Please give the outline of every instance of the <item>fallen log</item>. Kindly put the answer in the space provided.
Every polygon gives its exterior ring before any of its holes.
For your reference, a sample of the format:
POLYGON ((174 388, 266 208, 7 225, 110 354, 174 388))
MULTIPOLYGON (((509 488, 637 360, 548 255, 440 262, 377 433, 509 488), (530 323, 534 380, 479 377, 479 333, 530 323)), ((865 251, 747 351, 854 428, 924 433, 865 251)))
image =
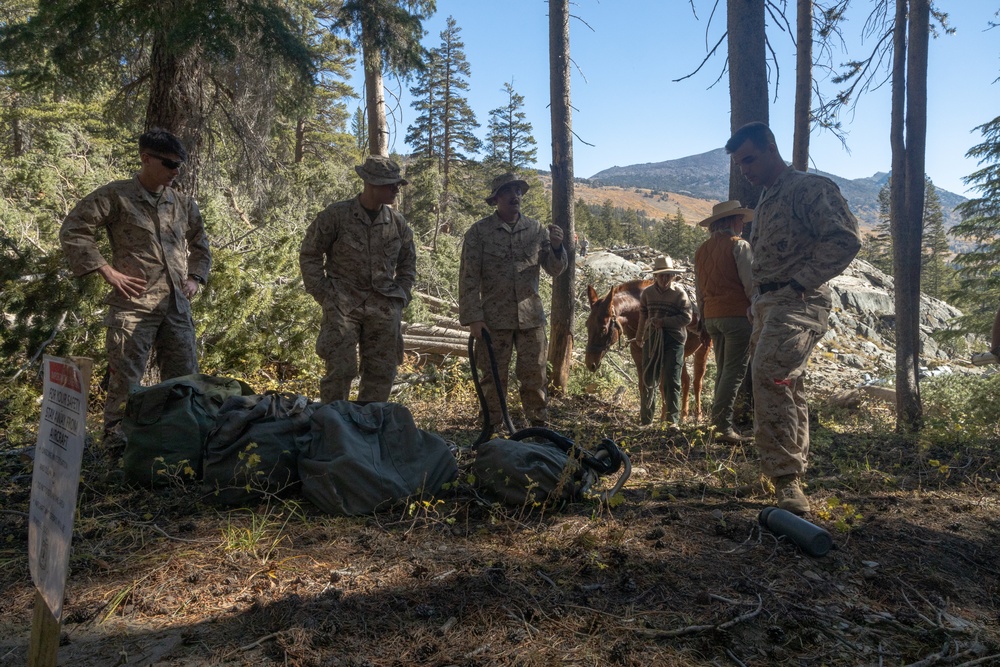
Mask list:
POLYGON ((445 314, 454 315, 459 314, 458 305, 453 302, 426 294, 422 292, 414 292, 414 296, 420 298, 433 311, 445 314))
POLYGON ((459 340, 467 340, 469 333, 461 330, 422 324, 404 324, 402 328, 405 335, 424 337, 435 337, 459 340))
POLYGON ((420 338, 407 336, 403 335, 404 351, 414 352, 424 354, 431 354, 450 355, 468 357, 468 352, 467 343, 453 342, 446 340, 430 338, 420 338))
POLYGON ((460 329, 466 331, 468 334, 468 329, 458 320, 454 318, 443 316, 436 316, 436 317, 433 323, 436 326, 444 327, 452 329, 460 329))

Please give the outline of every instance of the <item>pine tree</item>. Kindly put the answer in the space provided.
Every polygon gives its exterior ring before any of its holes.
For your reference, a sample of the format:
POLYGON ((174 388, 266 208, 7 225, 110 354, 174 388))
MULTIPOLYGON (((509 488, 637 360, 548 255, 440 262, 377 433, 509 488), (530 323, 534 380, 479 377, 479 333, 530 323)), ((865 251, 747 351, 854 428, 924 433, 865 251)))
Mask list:
POLYGON ((426 69, 416 75, 416 84, 409 89, 414 99, 411 105, 417 112, 417 120, 407 128, 406 142, 417 156, 443 158, 443 108, 441 103, 442 91, 441 72, 437 59, 437 53, 432 51, 429 55, 426 69))
POLYGON ((889 181, 879 190, 878 197, 879 208, 878 215, 878 221, 871 236, 867 238, 860 253, 860 257, 888 275, 892 276, 892 239, 889 226, 889 202, 890 188, 889 181))
POLYGON ((452 230, 454 223, 451 210, 455 194, 456 175, 453 171, 454 166, 467 160, 480 149, 480 141, 473 132, 480 126, 463 92, 469 89, 468 79, 471 75, 471 69, 464 52, 464 44, 460 38, 461 31, 453 17, 448 17, 446 29, 440 33, 442 42, 429 59, 429 69, 434 71, 421 76, 413 106, 421 112, 415 124, 409 127, 408 141, 413 138, 413 145, 424 155, 439 156, 441 176, 441 199, 438 207, 440 223, 431 246, 436 248, 437 232, 452 230))
POLYGON ((988 333, 1000 298, 1000 240, 1000 115, 977 128, 982 134, 985 140, 968 151, 965 156, 978 159, 979 169, 962 180, 981 195, 961 203, 957 208, 963 220, 951 231, 953 235, 969 244, 971 249, 959 254, 955 261, 958 268, 958 285, 951 293, 954 301, 962 306, 965 314, 958 321, 959 330, 964 333, 988 333))
POLYGON ((0 24, 0 56, 7 72, 25 81, 65 93, 68 86, 78 91, 101 91, 112 85, 122 92, 117 101, 127 112, 145 101, 144 127, 159 126, 176 133, 189 150, 188 168, 181 182, 194 193, 202 138, 209 116, 216 113, 236 129, 238 139, 249 140, 256 121, 269 118, 277 97, 303 94, 311 83, 315 69, 312 50, 286 4, 271 0, 180 0, 167 4, 55 0, 38 4, 38 10, 26 22, 0 24))
POLYGON ((355 139, 355 147, 362 155, 368 146, 367 123, 363 107, 358 106, 352 118, 351 128, 351 132, 355 139))
POLYGON ((489 129, 487 140, 489 144, 487 162, 498 164, 498 169, 512 172, 535 163, 537 153, 536 142, 532 135, 532 126, 523 110, 524 97, 514 91, 513 82, 504 84, 504 90, 508 96, 507 104, 490 111, 489 129))
POLYGON ((389 132, 384 100, 383 71, 404 77, 425 67, 427 52, 419 42, 425 33, 421 23, 436 10, 435 0, 345 0, 339 11, 339 17, 333 28, 349 32, 355 45, 361 48, 365 78, 365 93, 368 124, 369 154, 388 156, 389 132))
POLYGON ((943 298, 949 279, 950 270, 946 261, 950 254, 950 250, 944 224, 944 213, 937 191, 930 178, 925 177, 925 201, 923 221, 923 237, 922 276, 921 280, 923 291, 927 294, 936 298, 943 298))
POLYGON ((453 17, 448 17, 446 29, 440 33, 441 45, 435 51, 435 59, 438 65, 442 94, 441 98, 443 137, 444 173, 447 180, 449 164, 455 161, 464 160, 479 151, 481 142, 474 133, 479 126, 474 113, 462 93, 470 88, 467 78, 471 76, 471 69, 464 52, 465 44, 460 38, 461 31, 453 17))

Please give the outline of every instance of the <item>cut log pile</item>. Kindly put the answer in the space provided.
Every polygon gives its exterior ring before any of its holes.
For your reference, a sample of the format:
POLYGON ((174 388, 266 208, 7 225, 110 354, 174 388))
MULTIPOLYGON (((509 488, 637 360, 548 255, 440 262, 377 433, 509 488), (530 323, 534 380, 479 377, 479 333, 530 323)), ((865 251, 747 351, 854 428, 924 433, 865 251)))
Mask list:
POLYGON ((442 299, 421 293, 415 294, 433 311, 440 314, 436 316, 433 324, 417 323, 402 323, 404 351, 420 354, 449 355, 467 357, 469 332, 452 316, 457 314, 457 305, 442 299))

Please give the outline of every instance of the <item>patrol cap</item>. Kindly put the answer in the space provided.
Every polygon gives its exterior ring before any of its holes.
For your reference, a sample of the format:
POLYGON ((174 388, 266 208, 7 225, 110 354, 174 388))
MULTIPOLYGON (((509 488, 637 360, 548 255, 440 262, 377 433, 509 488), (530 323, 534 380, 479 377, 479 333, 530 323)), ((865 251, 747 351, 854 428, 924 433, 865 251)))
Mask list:
POLYGON ((408 181, 402 177, 399 165, 388 157, 382 156, 369 156, 362 165, 355 167, 356 172, 364 181, 373 185, 388 185, 398 183, 402 185, 407 185, 408 181))
POLYGON ((495 204, 495 199, 500 189, 509 184, 518 184, 522 193, 527 192, 529 188, 529 184, 525 181, 519 178, 513 173, 507 172, 493 179, 491 186, 492 190, 489 196, 484 200, 491 205, 495 204))

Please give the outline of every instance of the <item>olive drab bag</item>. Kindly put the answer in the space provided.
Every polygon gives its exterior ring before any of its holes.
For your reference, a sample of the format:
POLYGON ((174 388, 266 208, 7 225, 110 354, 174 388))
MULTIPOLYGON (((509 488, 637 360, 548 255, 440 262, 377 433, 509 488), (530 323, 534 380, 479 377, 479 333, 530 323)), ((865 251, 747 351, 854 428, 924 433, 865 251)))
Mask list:
POLYGON ((310 440, 312 414, 321 404, 300 395, 269 392, 262 395, 229 397, 221 407, 216 418, 215 427, 208 436, 204 458, 204 483, 207 500, 229 505, 240 505, 258 501, 269 495, 283 497, 299 491, 298 458, 310 440))
POLYGON ((619 492, 631 475, 631 462, 623 450, 612 440, 604 437, 593 453, 582 448, 565 436, 546 428, 532 427, 515 432, 507 439, 497 438, 474 446, 476 454, 470 469, 474 485, 481 494, 490 501, 527 509, 537 507, 558 507, 591 495, 606 501, 619 492), (600 493, 592 493, 591 489, 599 477, 613 474, 622 471, 613 487, 600 493))
POLYGON ((201 478, 204 449, 208 435, 215 426, 215 418, 227 398, 254 392, 240 380, 201 374, 194 374, 175 378, 147 387, 134 387, 127 398, 122 426, 126 441, 123 457, 123 469, 127 481, 147 485, 166 482, 169 476, 178 475, 187 480, 201 478))
POLYGON ((320 407, 311 414, 311 437, 307 447, 300 455, 298 468, 303 496, 323 511, 334 515, 349 516, 368 514, 402 500, 421 494, 434 494, 457 476, 457 462, 448 444, 438 435, 418 429, 409 410, 397 403, 336 401, 320 407))
POLYGON ((497 438, 478 445, 471 470, 476 488, 490 501, 518 507, 531 507, 537 504, 559 504, 575 500, 582 492, 588 481, 578 460, 551 444, 497 438))

